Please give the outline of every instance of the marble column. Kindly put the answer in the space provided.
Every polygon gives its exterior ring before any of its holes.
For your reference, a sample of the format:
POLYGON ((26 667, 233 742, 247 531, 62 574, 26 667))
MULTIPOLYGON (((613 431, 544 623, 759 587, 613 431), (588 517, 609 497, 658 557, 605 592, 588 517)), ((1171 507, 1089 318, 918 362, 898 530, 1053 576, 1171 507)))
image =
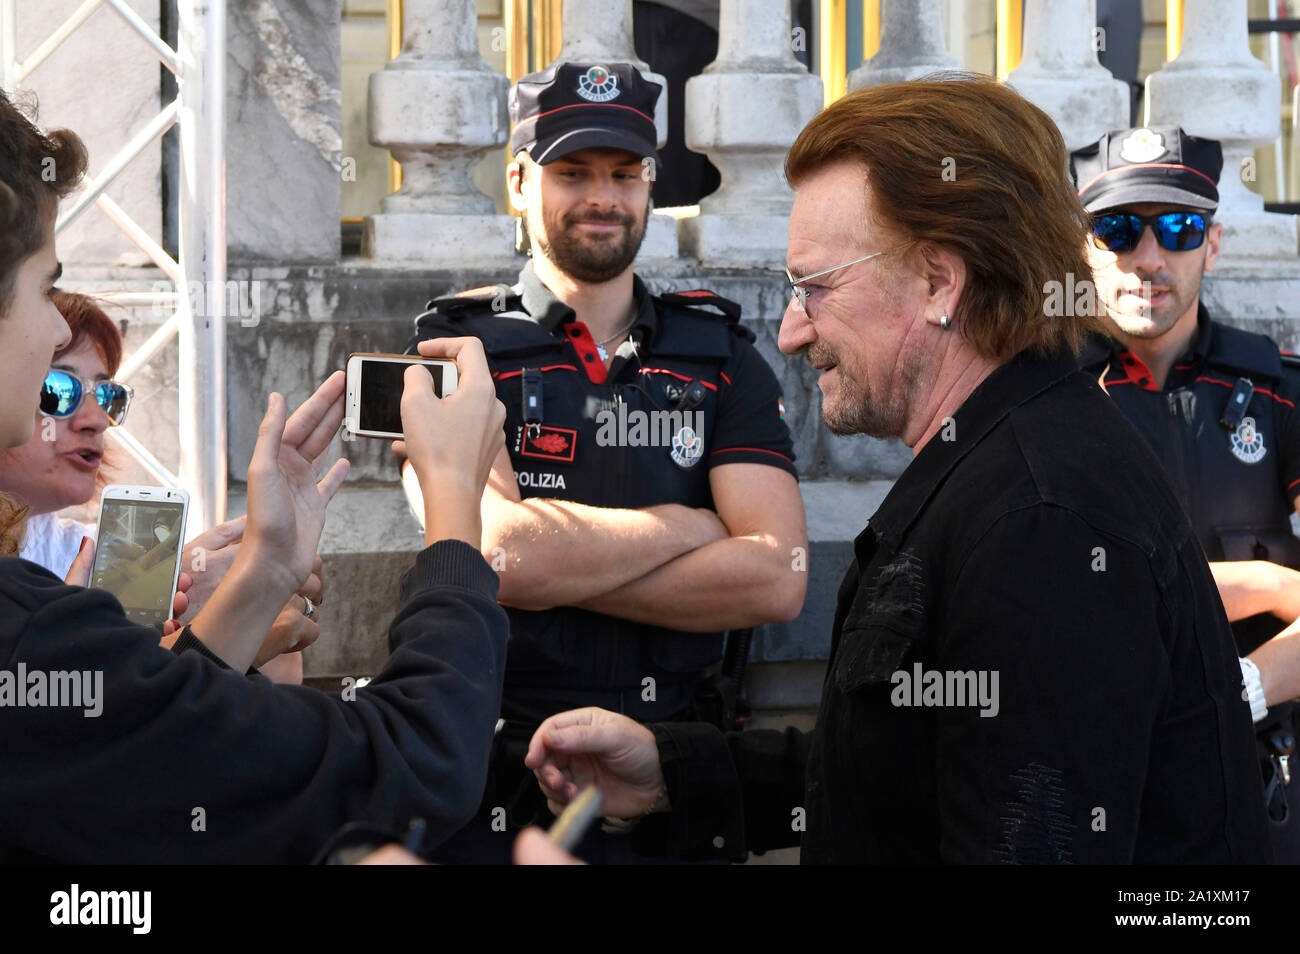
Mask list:
POLYGON ((508 134, 506 110, 507 78, 493 71, 477 52, 475 0, 405 0, 402 53, 369 79, 369 123, 371 143, 388 148, 403 167, 403 188, 382 200, 380 213, 367 218, 364 239, 365 253, 381 262, 458 267, 513 261, 513 217, 496 213, 494 202, 472 183, 473 166, 489 150, 504 145, 508 134))
POLYGON ((1256 176, 1254 150, 1275 141, 1280 134, 1281 100, 1280 79, 1251 54, 1248 41, 1246 0, 1186 0, 1182 46, 1179 56, 1147 79, 1147 114, 1149 123, 1181 125, 1188 134, 1220 140, 1225 160, 1219 184, 1220 202, 1217 218, 1224 224, 1222 255, 1227 259, 1295 259, 1297 255, 1296 216, 1264 212, 1262 197, 1246 186, 1256 176))
POLYGON ((1026 7, 1022 62, 1008 77, 1008 84, 1051 116, 1061 130, 1067 149, 1073 150, 1095 141, 1107 131, 1128 126, 1130 103, 1129 87, 1100 65, 1097 55, 1103 36, 1096 32, 1096 0, 1028 0, 1026 7))
POLYGON ((961 64, 948 53, 944 40, 941 0, 882 0, 881 38, 879 52, 860 67, 849 73, 847 80, 848 89, 912 80, 937 71, 961 69, 961 64))
POLYGON ((691 149, 706 154, 721 173, 721 188, 702 200, 700 216, 680 220, 683 247, 705 266, 779 268, 785 260, 792 195, 784 176, 784 159, 797 134, 822 108, 822 81, 799 63, 792 52, 791 21, 787 0, 721 0, 718 58, 686 85, 686 145, 691 149))

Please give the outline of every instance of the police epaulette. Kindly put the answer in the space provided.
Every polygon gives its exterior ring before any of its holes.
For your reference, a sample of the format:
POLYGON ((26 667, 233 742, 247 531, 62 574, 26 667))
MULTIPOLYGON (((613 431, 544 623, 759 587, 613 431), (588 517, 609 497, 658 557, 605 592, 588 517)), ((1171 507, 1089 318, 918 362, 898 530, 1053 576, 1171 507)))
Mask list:
POLYGON ((512 299, 517 301, 519 294, 518 290, 508 285, 499 284, 478 287, 459 292, 452 295, 430 300, 425 307, 426 312, 436 310, 441 315, 448 317, 465 317, 467 313, 488 306, 494 313, 512 309, 512 299))
POLYGON ((1283 366, 1295 370, 1300 370, 1300 355, 1279 349, 1279 356, 1283 366))
POLYGON ((689 307, 703 315, 716 318, 720 316, 705 309, 704 306, 710 306, 718 310, 729 324, 738 324, 741 316, 741 306, 735 302, 717 295, 711 291, 701 289, 666 293, 654 297, 659 303, 689 307))

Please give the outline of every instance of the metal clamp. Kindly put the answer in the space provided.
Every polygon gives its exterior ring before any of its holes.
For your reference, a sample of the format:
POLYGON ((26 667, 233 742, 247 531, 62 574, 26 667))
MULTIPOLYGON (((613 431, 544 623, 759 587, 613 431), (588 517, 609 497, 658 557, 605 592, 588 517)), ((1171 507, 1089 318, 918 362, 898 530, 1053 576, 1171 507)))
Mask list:
POLYGON ((538 369, 523 369, 522 416, 530 436, 535 439, 540 436, 544 405, 543 398, 543 384, 542 371, 538 369))

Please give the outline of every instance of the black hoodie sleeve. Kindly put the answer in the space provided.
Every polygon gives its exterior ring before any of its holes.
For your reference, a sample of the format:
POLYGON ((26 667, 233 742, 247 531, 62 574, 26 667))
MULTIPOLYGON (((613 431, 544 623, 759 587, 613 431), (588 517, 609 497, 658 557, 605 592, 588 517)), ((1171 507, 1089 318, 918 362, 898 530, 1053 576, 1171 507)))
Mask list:
POLYGON ((298 686, 279 686, 220 667, 196 651, 175 655, 160 647, 156 630, 130 624, 110 593, 65 585, 37 566, 14 558, 0 559, 0 854, 32 852, 67 862, 306 862, 347 821, 401 829, 414 816, 427 821, 426 850, 460 827, 475 811, 485 782, 488 755, 499 710, 507 631, 507 618, 495 601, 498 579, 475 549, 459 541, 443 541, 420 553, 405 588, 406 601, 390 626, 391 659, 368 687, 329 693, 298 686))

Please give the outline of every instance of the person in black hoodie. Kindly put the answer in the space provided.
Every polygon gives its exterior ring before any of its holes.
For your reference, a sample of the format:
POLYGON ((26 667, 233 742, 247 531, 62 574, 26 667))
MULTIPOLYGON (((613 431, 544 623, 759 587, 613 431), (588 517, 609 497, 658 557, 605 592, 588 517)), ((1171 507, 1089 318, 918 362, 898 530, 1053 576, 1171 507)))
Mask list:
MULTIPOLYGON (((391 659, 373 683, 344 697, 249 677, 221 662, 255 652, 277 614, 310 573, 328 503, 348 471, 340 460, 317 483, 316 464, 342 420, 343 375, 335 374, 289 419, 283 397, 272 394, 249 469, 247 526, 240 554, 213 596, 170 652, 159 646, 156 630, 130 624, 113 595, 66 584, 43 569, 13 556, 0 556, 0 861, 117 862, 306 862, 348 821, 400 833, 413 818, 423 819, 425 851, 467 821, 480 799, 500 697, 507 630, 506 617, 495 601, 498 580, 480 554, 479 496, 502 440, 503 412, 476 339, 424 342, 420 353, 457 360, 460 388, 444 401, 434 396, 430 375, 418 366, 408 372, 401 413, 423 425, 409 433, 405 451, 427 489, 427 546, 404 581, 404 604, 390 627, 391 659), (195 637, 196 632, 224 644, 220 657, 195 637)), ((50 299, 60 271, 52 230, 58 200, 75 186, 85 169, 85 151, 76 136, 63 130, 44 135, 6 98, 0 100, 0 448, 29 440, 44 374, 70 331, 50 299)), ((13 554, 18 505, 0 497, 0 553, 13 554)))

